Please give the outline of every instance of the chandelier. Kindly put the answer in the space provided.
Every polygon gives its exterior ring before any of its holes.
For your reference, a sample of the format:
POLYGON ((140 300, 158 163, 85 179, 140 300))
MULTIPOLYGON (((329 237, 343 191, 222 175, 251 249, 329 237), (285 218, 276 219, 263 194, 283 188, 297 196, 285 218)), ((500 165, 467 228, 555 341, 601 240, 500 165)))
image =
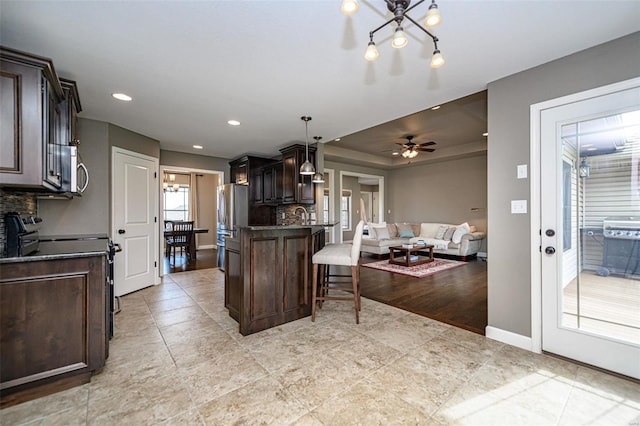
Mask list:
MULTIPOLYGON (((437 45, 439 39, 409 16, 407 13, 427 0, 420 0, 410 7, 411 0, 385 0, 388 9, 395 16, 369 33, 370 39, 364 56, 367 61, 375 61, 379 56, 379 52, 373 39, 375 33, 386 26, 395 21, 396 25, 391 44, 393 48, 401 48, 407 45, 408 41, 403 29, 402 24, 405 18, 414 24, 418 28, 427 34, 432 40, 434 44, 434 50, 430 64, 431 68, 438 68, 444 65, 445 61, 437 45)), ((433 28, 437 26, 441 23, 441 17, 435 0, 432 0, 427 11, 424 21, 424 27, 433 28)), ((348 16, 355 14, 359 8, 358 0, 343 0, 341 8, 342 13, 348 16)))
POLYGON ((171 189, 176 193, 179 189, 179 184, 174 182, 176 178, 175 174, 167 174, 165 171, 163 174, 163 191, 166 192, 169 188, 170 184, 171 185, 171 189))

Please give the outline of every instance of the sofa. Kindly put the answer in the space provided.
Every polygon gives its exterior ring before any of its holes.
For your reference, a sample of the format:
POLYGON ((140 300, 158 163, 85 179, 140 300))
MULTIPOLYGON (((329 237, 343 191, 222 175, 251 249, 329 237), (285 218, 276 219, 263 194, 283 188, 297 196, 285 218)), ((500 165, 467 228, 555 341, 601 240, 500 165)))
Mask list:
POLYGON ((368 226, 368 234, 363 237, 361 247, 361 252, 375 254, 379 257, 389 253, 390 246, 414 243, 423 240, 426 244, 434 246, 434 254, 439 254, 451 256, 465 260, 476 257, 486 234, 465 223, 459 225, 438 223, 395 223, 389 224, 383 223, 377 224, 371 222, 368 226))

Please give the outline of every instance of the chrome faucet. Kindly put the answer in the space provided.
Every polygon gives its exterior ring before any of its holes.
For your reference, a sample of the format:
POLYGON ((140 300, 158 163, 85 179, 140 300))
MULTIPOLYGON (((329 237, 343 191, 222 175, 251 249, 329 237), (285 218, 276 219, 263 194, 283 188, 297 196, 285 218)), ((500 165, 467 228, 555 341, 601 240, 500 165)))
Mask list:
POLYGON ((301 209, 303 212, 301 216, 302 216, 302 225, 308 225, 309 223, 309 219, 308 221, 309 215, 309 214, 305 207, 301 206, 297 206, 294 211, 294 215, 296 214, 299 209, 301 209))

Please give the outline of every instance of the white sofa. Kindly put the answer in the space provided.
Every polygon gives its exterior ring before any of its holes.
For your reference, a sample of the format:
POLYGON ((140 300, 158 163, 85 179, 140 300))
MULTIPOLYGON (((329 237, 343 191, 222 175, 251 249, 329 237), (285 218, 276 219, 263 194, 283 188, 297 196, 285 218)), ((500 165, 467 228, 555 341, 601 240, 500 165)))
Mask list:
POLYGON ((461 225, 437 223, 398 223, 388 224, 383 223, 379 224, 368 224, 368 235, 363 236, 361 247, 361 252, 376 254, 380 257, 389 253, 390 246, 412 243, 422 240, 429 245, 434 245, 434 254, 441 254, 454 256, 463 260, 475 257, 480 249, 486 234, 465 223, 461 225))

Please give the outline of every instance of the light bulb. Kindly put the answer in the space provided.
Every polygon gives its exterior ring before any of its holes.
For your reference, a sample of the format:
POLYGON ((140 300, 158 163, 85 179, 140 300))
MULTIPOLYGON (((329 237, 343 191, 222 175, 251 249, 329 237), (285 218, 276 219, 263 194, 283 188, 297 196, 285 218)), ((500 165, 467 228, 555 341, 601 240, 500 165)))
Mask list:
POLYGON ((424 26, 432 28, 437 26, 441 24, 442 19, 439 11, 437 5, 434 3, 430 5, 424 21, 424 26))
POLYGON ((175 183, 172 188, 174 189, 172 190, 177 192, 179 189, 179 184, 175 183))
POLYGON ((344 15, 349 16, 353 15, 354 14, 358 11, 359 7, 358 1, 356 0, 343 0, 341 7, 341 11, 344 15))
POLYGON ((395 31, 393 36, 392 43, 392 47, 395 48, 401 48, 407 45, 408 40, 407 39, 405 35, 401 26, 398 26, 395 31))
POLYGON ((438 68, 445 64, 445 61, 442 55, 439 50, 435 50, 430 63, 430 67, 433 68, 438 68))
POLYGON ((379 56, 379 52, 374 42, 370 41, 367 48, 364 56, 366 60, 371 62, 377 60, 379 56))

